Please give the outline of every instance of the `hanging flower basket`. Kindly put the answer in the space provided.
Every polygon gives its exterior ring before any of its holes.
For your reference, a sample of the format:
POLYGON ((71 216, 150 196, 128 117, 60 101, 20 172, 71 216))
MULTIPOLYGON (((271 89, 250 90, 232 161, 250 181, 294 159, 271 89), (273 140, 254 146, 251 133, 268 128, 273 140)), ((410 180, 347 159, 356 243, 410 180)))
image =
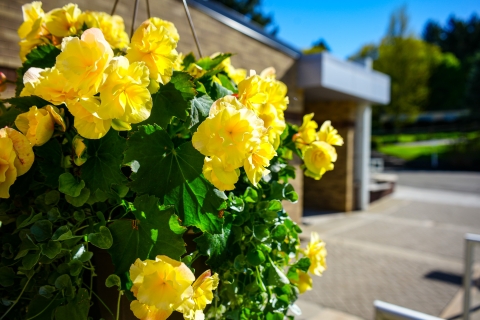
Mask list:
POLYGON ((176 315, 188 319, 283 319, 299 295, 312 287, 311 274, 319 276, 325 269, 325 245, 314 233, 306 249, 301 249, 298 235, 301 231, 284 210, 280 201, 297 201, 298 196, 288 181, 295 177, 295 168, 288 164, 294 154, 304 160, 303 169, 306 175, 318 180, 327 171, 332 170, 337 157, 334 145, 341 146, 344 142, 328 121, 319 128, 308 114, 300 128, 286 123, 284 117, 288 102, 286 85, 276 79, 272 67, 256 74, 232 67, 229 53, 205 57, 177 54, 176 47, 180 37, 172 23, 155 17, 143 22, 130 39, 125 32, 122 18, 100 12, 82 12, 74 3, 44 14, 40 2, 23 5, 24 22, 19 29, 22 65, 18 70, 16 96, 0 102, 0 231, 1 241, 0 280, 0 319, 82 319, 102 317, 108 319, 167 319, 176 315))

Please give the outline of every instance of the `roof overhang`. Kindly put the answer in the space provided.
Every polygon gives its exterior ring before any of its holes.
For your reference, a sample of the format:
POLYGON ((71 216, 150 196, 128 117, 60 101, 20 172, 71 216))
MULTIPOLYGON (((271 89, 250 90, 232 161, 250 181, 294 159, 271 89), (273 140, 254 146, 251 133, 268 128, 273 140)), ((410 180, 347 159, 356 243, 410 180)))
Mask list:
POLYGON ((297 60, 302 55, 301 51, 284 42, 269 34, 242 15, 223 5, 212 1, 204 0, 203 1, 197 0, 187 0, 188 5, 191 6, 204 13, 216 20, 248 36, 273 48, 297 60))
POLYGON ((370 68, 356 62, 340 60, 327 53, 323 52, 318 54, 310 55, 303 55, 298 62, 298 76, 297 85, 301 88, 305 89, 305 96, 306 100, 351 100, 376 104, 388 104, 390 101, 390 77, 382 73, 375 71, 370 68))

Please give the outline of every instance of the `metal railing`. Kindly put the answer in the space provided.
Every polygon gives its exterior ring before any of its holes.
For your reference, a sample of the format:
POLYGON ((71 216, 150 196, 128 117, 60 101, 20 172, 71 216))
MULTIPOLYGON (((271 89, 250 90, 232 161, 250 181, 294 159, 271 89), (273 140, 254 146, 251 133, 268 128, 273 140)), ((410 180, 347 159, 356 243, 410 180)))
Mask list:
POLYGON ((474 234, 465 234, 465 268, 463 282, 464 291, 463 314, 463 320, 469 320, 470 314, 470 308, 472 276, 473 254, 474 244, 480 244, 480 235, 474 234))
POLYGON ((377 300, 374 301, 375 315, 375 320, 442 320, 444 319, 432 316, 419 312, 392 304, 377 300))

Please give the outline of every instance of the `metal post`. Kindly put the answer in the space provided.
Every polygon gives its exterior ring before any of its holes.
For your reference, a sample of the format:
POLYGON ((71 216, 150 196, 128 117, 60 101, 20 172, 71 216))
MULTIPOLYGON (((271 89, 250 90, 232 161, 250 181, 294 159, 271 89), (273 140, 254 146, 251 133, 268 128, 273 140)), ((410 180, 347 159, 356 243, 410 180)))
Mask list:
POLYGON ((187 16, 192 33, 195 42, 200 56, 199 57, 199 58, 203 57, 203 56, 198 39, 196 33, 191 16, 186 1, 187 0, 183 0, 183 1, 185 12, 187 16))
POLYGON ((480 235, 472 234, 465 234, 465 266, 463 284, 464 289, 463 318, 465 320, 469 320, 470 312, 470 299, 472 276, 473 252, 474 245, 480 243, 480 235))

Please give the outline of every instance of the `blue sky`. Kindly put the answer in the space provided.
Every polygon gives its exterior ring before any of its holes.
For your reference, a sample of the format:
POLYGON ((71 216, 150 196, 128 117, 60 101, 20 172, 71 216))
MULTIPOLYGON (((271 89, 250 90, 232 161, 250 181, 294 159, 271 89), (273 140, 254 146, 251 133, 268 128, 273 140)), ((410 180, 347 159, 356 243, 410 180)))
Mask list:
POLYGON ((408 1, 402 0, 345 0, 329 1, 321 0, 262 0, 263 12, 273 13, 275 22, 281 28, 277 36, 298 48, 309 48, 312 43, 320 38, 324 38, 335 56, 345 58, 354 53, 364 44, 373 42, 378 43, 385 33, 391 12, 403 5, 407 5, 407 11, 410 17, 410 31, 420 36, 427 19, 432 19, 444 24, 450 15, 465 19, 469 18, 474 11, 480 16, 480 0, 412 0, 408 1))

